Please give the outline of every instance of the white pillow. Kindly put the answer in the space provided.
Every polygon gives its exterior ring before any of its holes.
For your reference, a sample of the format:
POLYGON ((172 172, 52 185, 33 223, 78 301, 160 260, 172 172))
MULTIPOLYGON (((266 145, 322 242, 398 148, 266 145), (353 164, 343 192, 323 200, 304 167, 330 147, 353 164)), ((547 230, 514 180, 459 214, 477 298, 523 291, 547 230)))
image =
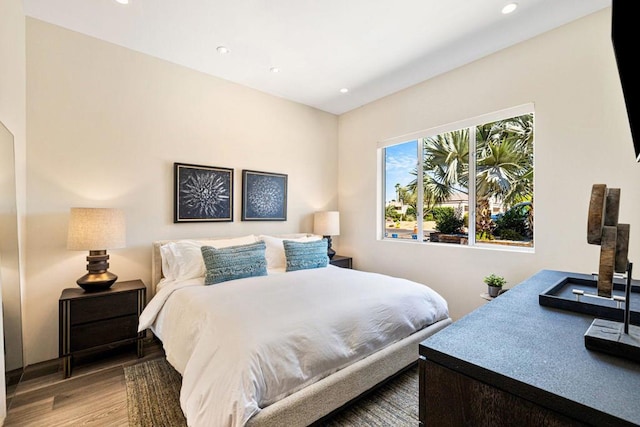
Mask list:
POLYGON ((201 250, 201 246, 210 246, 218 248, 255 243, 257 240, 254 234, 242 237, 226 239, 198 240, 182 240, 165 244, 160 247, 160 251, 162 260, 162 268, 163 276, 170 280, 186 280, 200 277, 204 277, 206 271, 201 250))
POLYGON ((285 240, 289 240, 299 242, 307 242, 320 240, 323 238, 317 235, 294 238, 286 238, 264 235, 258 236, 258 240, 262 240, 265 242, 266 246, 265 256, 267 261, 267 269, 281 269, 286 267, 286 262, 284 246, 282 242, 285 240))

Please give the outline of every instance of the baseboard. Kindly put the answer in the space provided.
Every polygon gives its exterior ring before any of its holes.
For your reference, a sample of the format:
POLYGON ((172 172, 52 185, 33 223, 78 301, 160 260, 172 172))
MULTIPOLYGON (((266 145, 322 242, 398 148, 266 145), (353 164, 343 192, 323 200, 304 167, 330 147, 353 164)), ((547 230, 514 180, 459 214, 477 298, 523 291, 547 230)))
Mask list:
POLYGON ((24 368, 19 368, 9 371, 5 372, 5 385, 8 387, 19 383, 21 378, 22 378, 24 372, 24 368))

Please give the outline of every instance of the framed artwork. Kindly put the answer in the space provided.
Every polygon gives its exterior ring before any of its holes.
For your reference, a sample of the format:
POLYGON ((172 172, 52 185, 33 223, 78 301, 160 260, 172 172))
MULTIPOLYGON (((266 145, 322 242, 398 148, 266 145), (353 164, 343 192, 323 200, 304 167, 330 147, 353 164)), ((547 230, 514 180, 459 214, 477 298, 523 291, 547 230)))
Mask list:
POLYGON ((174 163, 174 223, 187 222, 233 222, 233 169, 180 163, 174 163))
POLYGON ((287 175, 276 173, 242 170, 242 177, 243 190, 242 195, 242 213, 241 217, 242 221, 286 221, 287 211, 287 175))

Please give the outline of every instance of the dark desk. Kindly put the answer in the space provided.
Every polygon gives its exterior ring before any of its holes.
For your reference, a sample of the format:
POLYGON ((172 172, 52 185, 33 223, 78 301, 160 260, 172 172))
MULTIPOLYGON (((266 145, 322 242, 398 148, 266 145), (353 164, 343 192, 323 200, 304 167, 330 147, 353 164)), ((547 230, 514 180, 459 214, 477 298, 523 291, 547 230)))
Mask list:
POLYGON ((538 296, 566 273, 545 269, 424 341, 420 345, 420 423, 427 426, 484 425, 488 426, 511 425, 545 425, 549 426, 582 425, 611 426, 640 425, 640 364, 585 349, 584 336, 594 317, 538 305, 538 296))

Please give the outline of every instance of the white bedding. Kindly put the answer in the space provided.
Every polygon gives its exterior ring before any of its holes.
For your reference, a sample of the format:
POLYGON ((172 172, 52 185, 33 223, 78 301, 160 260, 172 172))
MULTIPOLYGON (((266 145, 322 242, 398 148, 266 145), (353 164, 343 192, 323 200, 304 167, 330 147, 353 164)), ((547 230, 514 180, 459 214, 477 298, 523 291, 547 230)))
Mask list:
POLYGON ((328 266, 324 268, 272 274, 230 281, 204 287, 202 278, 179 282, 166 282, 145 309, 140 318, 139 332, 149 327, 162 340, 168 360, 183 376, 180 403, 190 426, 241 426, 262 408, 433 323, 448 317, 447 301, 427 286, 406 280, 373 273, 328 266))

